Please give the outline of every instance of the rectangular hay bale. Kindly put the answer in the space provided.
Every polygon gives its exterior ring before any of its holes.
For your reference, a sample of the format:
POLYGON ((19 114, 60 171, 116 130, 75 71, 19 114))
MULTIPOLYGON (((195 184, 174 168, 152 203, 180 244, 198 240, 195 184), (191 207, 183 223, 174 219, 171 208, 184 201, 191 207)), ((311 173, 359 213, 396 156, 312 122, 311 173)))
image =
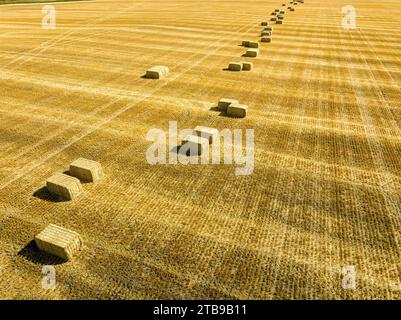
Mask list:
POLYGON ((91 160, 83 158, 79 158, 70 164, 70 174, 75 177, 81 180, 88 182, 95 182, 103 177, 103 171, 101 166, 98 162, 91 160))
POLYGON ((224 111, 226 111, 229 105, 230 106, 232 104, 239 104, 239 101, 234 99, 224 98, 222 98, 218 103, 218 109, 224 111))
POLYGON ((147 70, 146 73, 145 77, 151 79, 161 79, 167 76, 169 72, 169 68, 165 66, 156 66, 147 70))
POLYGON ((72 259, 73 255, 81 248, 83 241, 79 234, 75 232, 59 226, 53 224, 49 224, 48 226, 37 235, 35 236, 34 240, 37 246, 40 250, 45 252, 56 256, 67 261, 72 259))
POLYGON ((229 62, 228 70, 233 71, 241 71, 242 67, 241 63, 239 62, 231 62, 230 64, 229 62))
POLYGON ((253 68, 253 63, 251 62, 242 62, 242 70, 247 71, 251 71, 253 68))
POLYGON ((50 193, 59 197, 66 200, 73 200, 82 193, 82 186, 80 180, 74 177, 61 173, 57 173, 51 177, 46 181, 46 185, 47 189, 50 193))
POLYGON ((264 36, 261 38, 261 42, 268 43, 270 43, 272 40, 271 36, 264 36))
POLYGON ((234 104, 236 105, 230 105, 227 109, 227 115, 234 117, 242 118, 246 117, 248 106, 239 104, 234 104))
POLYGON ((249 47, 252 48, 259 48, 259 43, 256 41, 252 41, 250 42, 249 43, 249 47))
POLYGON ((255 49, 251 48, 252 49, 248 49, 245 54, 246 57, 257 57, 259 53, 259 49, 255 49))

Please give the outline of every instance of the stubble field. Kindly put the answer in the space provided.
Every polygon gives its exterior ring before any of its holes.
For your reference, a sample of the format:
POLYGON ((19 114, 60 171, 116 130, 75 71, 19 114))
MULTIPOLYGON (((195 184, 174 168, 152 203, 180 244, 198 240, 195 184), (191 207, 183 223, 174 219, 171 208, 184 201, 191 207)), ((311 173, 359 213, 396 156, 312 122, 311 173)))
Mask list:
POLYGON ((244 39, 258 40, 261 21, 270 18, 271 11, 281 6, 281 1, 187 0, 123 1, 97 0, 54 4, 57 10, 57 30, 44 30, 41 26, 43 4, 0 5, 0 299, 401 299, 401 92, 401 3, 397 1, 336 1, 307 0, 293 12, 287 12, 284 25, 274 25, 273 43, 262 44, 253 72, 234 73, 223 70, 229 62, 238 60, 245 49, 239 46, 244 39), (255 169, 250 176, 235 176, 235 165, 151 165, 146 161, 147 133, 152 128, 168 129, 169 121, 177 121, 180 130, 202 125, 219 129, 255 129, 255 169), (84 194, 72 202, 56 202, 40 193, 48 176, 68 170, 68 164, 81 156, 101 162, 106 175, 98 184, 84 184, 84 194), (72 261, 63 264, 39 253, 30 241, 50 222, 77 231, 83 237, 85 246, 72 261), (222 97, 236 98, 250 107, 246 119, 231 119, 209 110, 222 97), (345 30, 341 27, 342 7, 351 3, 357 10, 357 30, 345 30), (352 265, 357 269, 357 289, 349 290, 341 288, 341 267, 352 265), (43 265, 56 265, 57 288, 45 291, 41 285, 43 265), (171 74, 164 80, 157 81, 141 78, 146 70, 155 65, 167 65, 171 74))

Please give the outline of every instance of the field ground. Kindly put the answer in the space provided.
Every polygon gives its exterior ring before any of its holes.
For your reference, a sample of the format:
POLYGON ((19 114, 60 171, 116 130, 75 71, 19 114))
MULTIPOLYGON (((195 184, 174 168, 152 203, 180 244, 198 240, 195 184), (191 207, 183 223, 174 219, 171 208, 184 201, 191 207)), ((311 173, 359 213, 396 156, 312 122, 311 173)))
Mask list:
MULTIPOLYGON (((33 3, 35 4, 40 3, 44 4, 48 2, 60 2, 77 1, 81 1, 79 0, 0 0, 0 5, 9 4, 26 4, 33 3)), ((83 1, 85 0, 81 0, 83 1)))
POLYGON ((401 1, 351 0, 357 11, 358 29, 348 31, 341 28, 342 6, 350 4, 348 0, 307 0, 286 18, 284 25, 274 27, 273 43, 263 44, 253 72, 233 73, 223 70, 230 61, 238 60, 244 49, 238 45, 245 39, 258 39, 260 24, 282 1, 186 0, 120 1, 100 1, 57 3, 57 30, 42 30, 42 4, 1 6, 0 16, 0 298, 7 299, 144 299, 209 299, 401 299, 401 130, 401 1), (235 176, 235 165, 148 165, 144 154, 151 143, 145 137, 150 128, 167 129, 169 120, 176 120, 181 129, 204 125, 219 128, 255 129, 255 170, 251 176, 235 176), (84 194, 72 202, 55 202, 38 191, 52 174, 66 170, 70 162, 81 156, 100 161, 107 175, 100 183, 84 185, 84 194), (50 222, 80 232, 86 245, 73 261, 66 264, 37 253, 31 241, 50 222), (249 115, 242 120, 223 117, 209 109, 222 97, 236 98, 250 107, 249 115), (42 266, 46 264, 56 264, 58 284, 56 290, 42 290, 42 266), (341 267, 353 264, 357 271, 357 289, 347 290, 341 288, 341 267), (141 78, 146 69, 155 65, 169 65, 171 72, 166 80, 156 81, 141 78))

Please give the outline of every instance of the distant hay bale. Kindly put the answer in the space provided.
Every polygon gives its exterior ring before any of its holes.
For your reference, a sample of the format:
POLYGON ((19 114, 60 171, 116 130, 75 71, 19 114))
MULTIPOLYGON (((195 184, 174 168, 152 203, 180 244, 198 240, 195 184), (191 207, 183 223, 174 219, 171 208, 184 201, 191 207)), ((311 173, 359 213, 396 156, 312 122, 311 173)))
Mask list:
POLYGON ((146 73, 145 77, 147 78, 154 79, 161 79, 167 76, 169 72, 169 68, 164 66, 156 66, 147 70, 146 73))
POLYGON ((75 177, 81 180, 89 182, 95 182, 103 177, 103 171, 101 166, 98 162, 91 160, 83 158, 79 158, 70 164, 70 174, 75 177))
POLYGON ((251 71, 253 68, 253 63, 251 62, 242 62, 242 70, 247 71, 251 71))
POLYGON ((269 20, 272 21, 276 21, 278 19, 275 17, 273 17, 269 20))
POLYGON ((277 16, 277 20, 282 20, 280 21, 284 20, 284 17, 283 16, 277 16))
POLYGON ((182 140, 182 146, 186 146, 185 147, 189 152, 191 156, 198 155, 198 156, 202 155, 205 150, 207 150, 209 143, 209 139, 204 138, 196 135, 186 135, 182 140))
POLYGON ((252 49, 248 49, 245 54, 246 57, 257 57, 259 53, 259 49, 255 49, 251 48, 252 49))
POLYGON ((71 200, 75 199, 78 195, 82 193, 82 186, 80 180, 74 177, 61 173, 57 173, 48 179, 46 183, 47 190, 51 193, 63 199, 67 200, 71 200))
POLYGON ((283 21, 282 20, 278 20, 277 19, 276 24, 283 24, 283 21))
POLYGON ((273 16, 277 15, 277 12, 272 12, 271 15, 275 15, 273 16))
POLYGON ((275 9, 275 12, 279 12, 281 10, 279 9, 275 9))
POLYGON ((241 71, 242 67, 241 63, 239 62, 233 62, 229 63, 228 69, 231 71, 241 71))
POLYGON ((290 11, 295 11, 295 8, 290 8, 290 11))
POLYGON ((271 36, 272 34, 272 32, 270 31, 263 31, 261 34, 262 38, 264 36, 271 36))
POLYGON ((243 118, 246 116, 248 108, 248 106, 239 104, 231 104, 227 109, 227 115, 233 117, 243 118))
POLYGON ((250 41, 249 43, 249 47, 252 48, 259 48, 259 43, 255 41, 250 41))
POLYGON ((281 16, 282 15, 285 14, 285 11, 280 11, 281 16))
POLYGON ((273 31, 273 27, 271 26, 267 26, 269 27, 265 27, 262 31, 273 31))
POLYGON ((262 23, 261 21, 261 26, 268 26, 268 22, 267 21, 263 21, 262 23))
POLYGON ((230 106, 232 104, 239 104, 239 101, 234 99, 224 98, 222 98, 218 103, 218 109, 224 111, 226 111, 229 105, 230 106))
POLYGON ((194 130, 196 135, 203 138, 207 139, 209 142, 209 144, 211 144, 216 141, 219 137, 219 133, 217 129, 203 126, 196 126, 194 130))
POLYGON ((249 43, 252 41, 249 40, 246 40, 242 41, 242 46, 247 47, 249 47, 249 43))
POLYGON ((42 230, 39 234, 35 236, 34 240, 37 246, 40 250, 45 252, 56 256, 62 259, 67 261, 72 259, 73 255, 81 248, 83 242, 79 234, 75 232, 53 224, 49 224, 44 230, 42 230))
POLYGON ((272 40, 273 39, 269 36, 264 36, 261 38, 261 42, 270 43, 272 40))

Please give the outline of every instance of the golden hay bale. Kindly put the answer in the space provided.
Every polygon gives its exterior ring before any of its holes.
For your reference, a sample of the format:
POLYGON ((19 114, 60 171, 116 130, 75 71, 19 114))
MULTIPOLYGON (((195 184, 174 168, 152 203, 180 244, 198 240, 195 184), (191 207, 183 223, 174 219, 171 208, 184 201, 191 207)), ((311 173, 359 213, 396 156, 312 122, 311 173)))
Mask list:
POLYGON ((169 68, 164 66, 156 66, 151 68, 146 71, 146 78, 155 79, 161 79, 168 75, 169 71, 169 68))
POLYGON ((259 49, 255 49, 251 48, 252 49, 248 49, 245 54, 246 57, 257 57, 259 53, 259 49))
POLYGON ((248 44, 252 41, 247 40, 243 40, 245 41, 242 41, 242 46, 247 47, 250 45, 248 44))
POLYGON ((82 191, 82 187, 81 182, 76 178, 62 173, 58 173, 47 179, 46 186, 49 192, 62 198, 66 200, 72 200, 78 196, 82 191))
POLYGON ((247 112, 248 106, 239 104, 231 104, 227 109, 227 115, 231 116, 232 117, 244 118, 246 116, 247 112))
POLYGON ((276 21, 278 19, 275 17, 273 17, 269 20, 272 21, 276 21))
POLYGON ((290 11, 295 11, 295 8, 290 8, 290 11))
POLYGON ((65 260, 71 260, 73 256, 81 247, 83 242, 79 234, 75 232, 59 226, 53 224, 49 224, 48 226, 37 235, 35 236, 34 240, 37 246, 40 250, 45 252, 56 256, 65 260))
POLYGON ((271 15, 275 15, 273 16, 277 15, 277 12, 272 12, 271 15))
POLYGON ((270 31, 265 31, 261 32, 261 34, 262 38, 264 36, 271 36, 272 34, 272 32, 270 31))
POLYGON ((231 62, 230 64, 229 62, 228 70, 233 71, 241 71, 242 66, 240 62, 231 62))
POLYGON ((216 141, 219 137, 219 133, 217 129, 203 126, 196 126, 194 130, 196 135, 203 138, 207 139, 209 142, 209 144, 211 144, 216 141))
POLYGON ((249 47, 252 48, 259 48, 259 42, 255 41, 250 41, 249 43, 249 47))
POLYGON ((268 22, 267 21, 263 21, 262 23, 261 21, 261 26, 268 26, 268 22))
POLYGON ((278 20, 277 19, 276 24, 283 24, 283 21, 282 20, 278 20))
POLYGON ((101 166, 98 162, 91 160, 83 158, 79 158, 70 164, 70 174, 75 177, 81 180, 89 182, 95 182, 103 177, 103 171, 101 166))
POLYGON ((190 155, 202 155, 202 153, 206 150, 208 150, 209 141, 210 140, 196 135, 186 135, 182 140, 182 146, 186 146, 184 147, 189 151, 190 155))
POLYGON ((272 40, 271 36, 264 36, 261 38, 261 42, 270 43, 272 40))
POLYGON ((279 9, 275 9, 275 12, 279 12, 281 10, 279 9))
POLYGON ((242 62, 242 70, 247 71, 251 71, 253 68, 253 63, 251 62, 242 62))
POLYGON ((226 98, 222 98, 218 103, 218 109, 224 111, 226 111, 229 105, 230 106, 232 104, 238 104, 239 102, 238 100, 226 98))
POLYGON ((285 11, 280 11, 281 16, 282 15, 285 14, 285 11))
POLYGON ((265 27, 262 31, 262 32, 265 31, 273 31, 273 27, 271 26, 267 26, 269 27, 265 27))

